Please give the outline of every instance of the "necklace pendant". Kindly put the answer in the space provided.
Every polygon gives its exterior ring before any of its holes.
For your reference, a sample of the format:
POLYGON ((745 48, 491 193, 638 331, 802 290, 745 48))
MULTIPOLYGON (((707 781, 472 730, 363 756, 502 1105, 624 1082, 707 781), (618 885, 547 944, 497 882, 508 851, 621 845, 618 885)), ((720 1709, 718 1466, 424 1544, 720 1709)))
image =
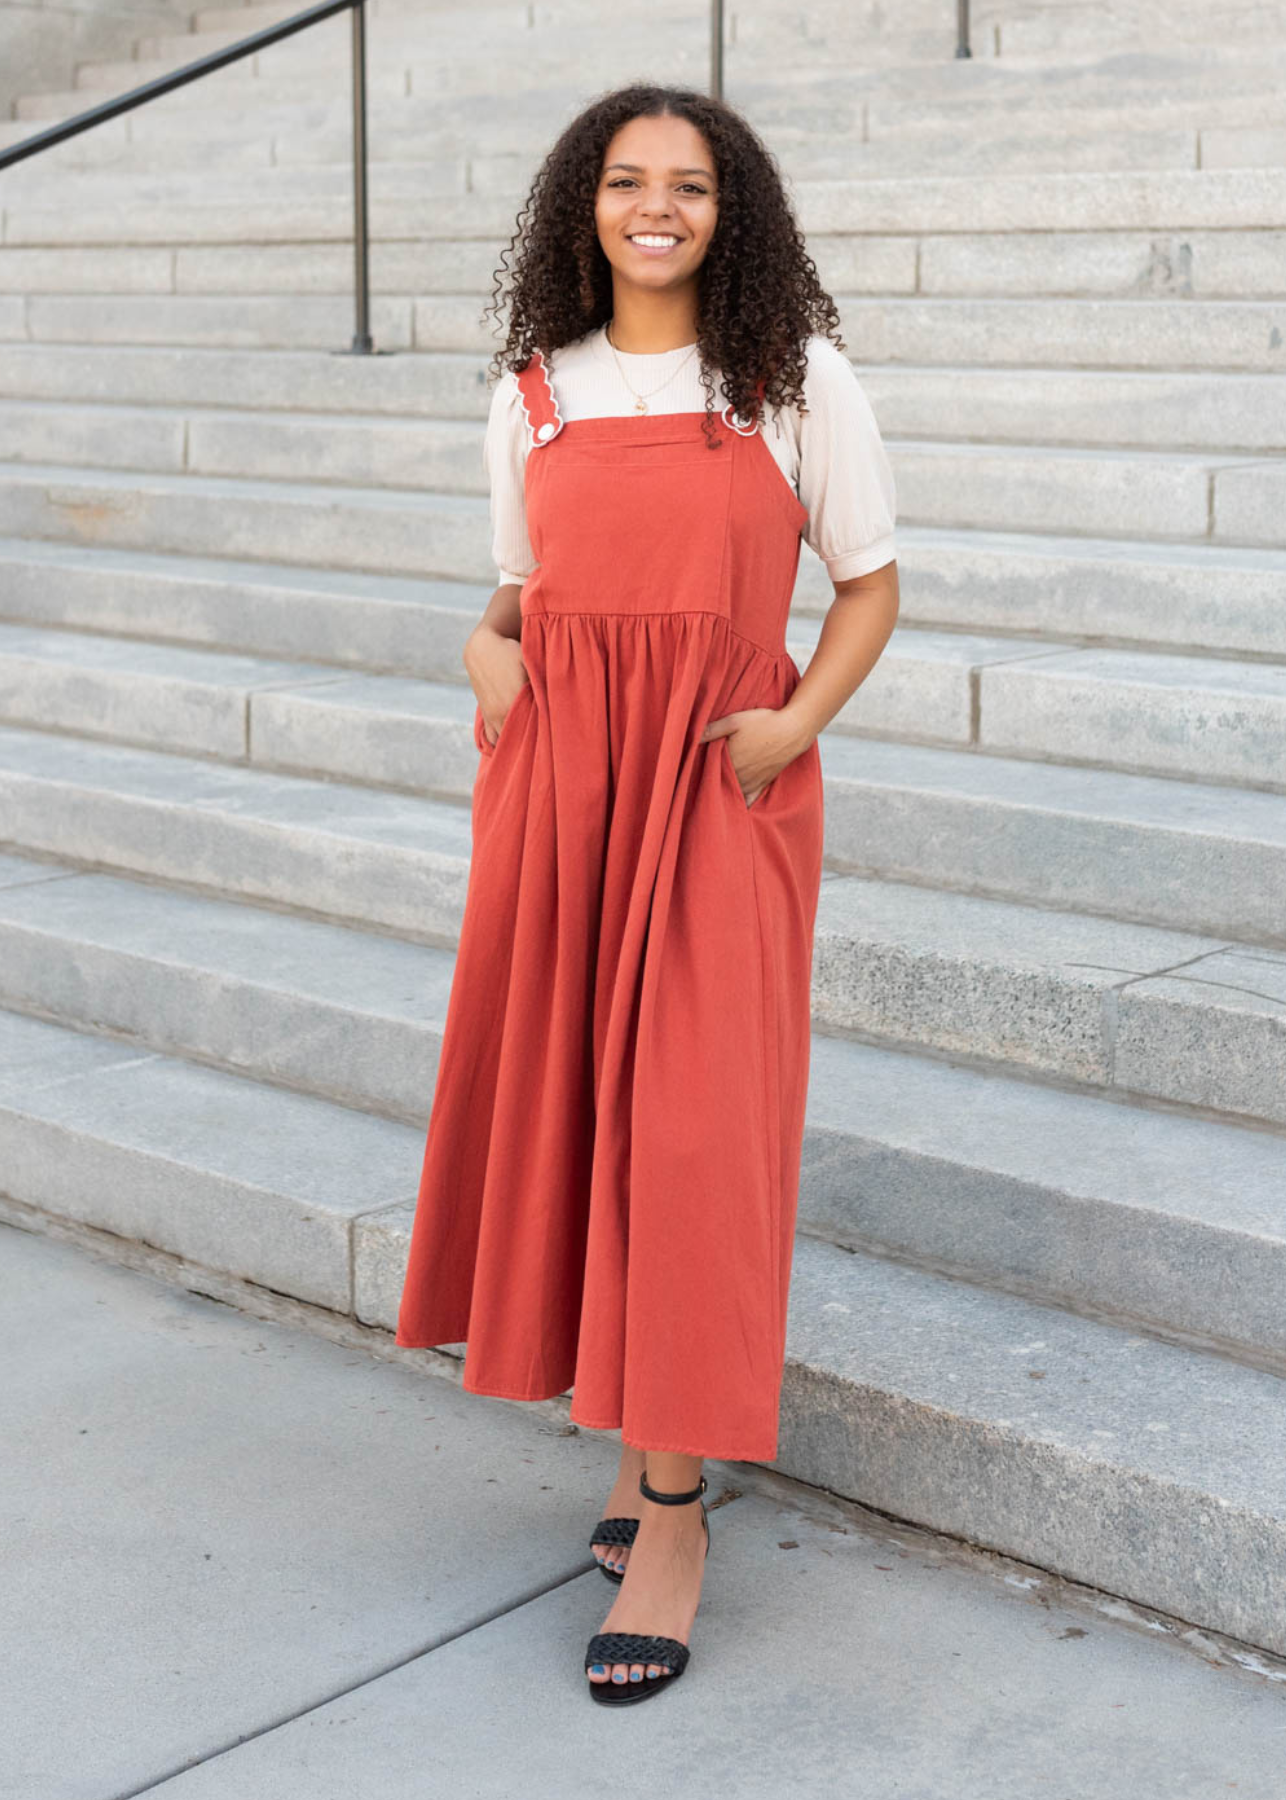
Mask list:
POLYGON ((637 397, 635 403, 635 411, 641 414, 645 413, 649 410, 645 399, 641 397, 637 397))

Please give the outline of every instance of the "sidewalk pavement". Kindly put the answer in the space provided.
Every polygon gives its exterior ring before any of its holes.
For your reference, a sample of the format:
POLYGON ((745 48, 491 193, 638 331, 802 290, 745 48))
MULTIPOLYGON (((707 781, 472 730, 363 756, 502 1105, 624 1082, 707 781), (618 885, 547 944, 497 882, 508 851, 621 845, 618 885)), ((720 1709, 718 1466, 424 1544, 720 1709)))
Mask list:
POLYGON ((673 1693, 615 1713, 595 1707, 585 1691, 582 1650, 614 1599, 585 1543, 613 1479, 618 1441, 568 1426, 556 1411, 472 1396, 415 1361, 263 1318, 59 1241, 0 1224, 0 1490, 4 1601, 0 1643, 0 1794, 14 1800, 480 1800, 689 1800, 812 1800, 1280 1800, 1286 1789, 1286 1669, 1269 1659, 962 1545, 894 1524, 746 1465, 707 1462, 712 1543, 688 1668, 673 1693))

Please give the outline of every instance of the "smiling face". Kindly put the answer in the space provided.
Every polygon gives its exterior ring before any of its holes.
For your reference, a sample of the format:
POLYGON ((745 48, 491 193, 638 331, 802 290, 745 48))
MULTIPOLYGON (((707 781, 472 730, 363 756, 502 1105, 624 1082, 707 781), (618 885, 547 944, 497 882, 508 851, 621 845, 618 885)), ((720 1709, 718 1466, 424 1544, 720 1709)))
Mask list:
POLYGON ((606 149, 595 201, 595 218, 599 239, 617 282, 626 281, 646 290, 672 289, 694 281, 718 221, 716 163, 709 144, 695 126, 678 116, 632 118, 614 134, 606 149))

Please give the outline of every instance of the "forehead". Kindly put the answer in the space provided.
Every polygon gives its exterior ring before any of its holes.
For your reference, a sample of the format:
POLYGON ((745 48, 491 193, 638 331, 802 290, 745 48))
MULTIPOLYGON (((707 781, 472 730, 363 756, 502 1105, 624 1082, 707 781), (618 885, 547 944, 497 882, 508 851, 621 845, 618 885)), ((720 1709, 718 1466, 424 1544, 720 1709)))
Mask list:
POLYGON ((604 170, 614 164, 628 165, 635 172, 654 167, 664 174, 703 173, 713 178, 715 171, 713 154, 702 133, 686 119, 667 115, 658 117, 638 117, 628 121, 615 132, 604 153, 604 170))

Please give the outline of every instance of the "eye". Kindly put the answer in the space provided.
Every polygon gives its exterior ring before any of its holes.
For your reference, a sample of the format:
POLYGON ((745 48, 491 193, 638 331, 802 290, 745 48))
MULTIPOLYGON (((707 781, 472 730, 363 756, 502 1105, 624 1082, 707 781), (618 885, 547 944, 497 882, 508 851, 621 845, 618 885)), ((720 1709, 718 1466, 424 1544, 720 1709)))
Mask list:
MULTIPOLYGON (((678 185, 697 195, 705 195, 709 191, 700 183, 686 182, 678 185)), ((619 177, 611 180, 606 184, 610 187, 614 188, 633 183, 634 178, 628 177, 619 177)))

